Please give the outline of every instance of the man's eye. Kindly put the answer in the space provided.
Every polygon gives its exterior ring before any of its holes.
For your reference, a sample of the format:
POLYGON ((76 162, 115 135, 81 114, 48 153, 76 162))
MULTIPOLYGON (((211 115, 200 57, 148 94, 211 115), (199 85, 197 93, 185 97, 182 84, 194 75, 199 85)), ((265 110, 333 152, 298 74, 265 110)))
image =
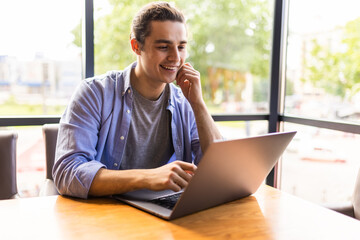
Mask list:
POLYGON ((185 49, 187 47, 183 46, 179 46, 178 49, 181 50, 185 49))
POLYGON ((163 50, 167 49, 167 46, 159 46, 158 49, 163 50))

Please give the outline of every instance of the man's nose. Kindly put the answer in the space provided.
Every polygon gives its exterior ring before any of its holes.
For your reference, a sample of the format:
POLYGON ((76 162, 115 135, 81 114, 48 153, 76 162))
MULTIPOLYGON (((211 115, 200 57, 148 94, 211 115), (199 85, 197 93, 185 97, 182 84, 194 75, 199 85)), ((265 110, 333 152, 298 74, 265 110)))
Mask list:
POLYGON ((178 49, 177 48, 173 48, 169 53, 168 58, 168 60, 175 62, 179 62, 180 60, 180 54, 178 49))

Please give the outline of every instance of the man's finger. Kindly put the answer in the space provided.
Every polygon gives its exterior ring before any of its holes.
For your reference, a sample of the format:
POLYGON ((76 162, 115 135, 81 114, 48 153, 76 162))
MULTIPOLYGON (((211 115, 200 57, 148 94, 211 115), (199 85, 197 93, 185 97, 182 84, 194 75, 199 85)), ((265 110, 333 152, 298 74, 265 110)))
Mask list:
POLYGON ((169 189, 176 192, 180 191, 182 188, 177 184, 173 181, 171 181, 170 185, 168 186, 168 190, 169 189))
POLYGON ((176 176, 174 176, 174 178, 172 180, 175 184, 179 186, 181 189, 186 187, 188 183, 188 181, 178 175, 176 176))

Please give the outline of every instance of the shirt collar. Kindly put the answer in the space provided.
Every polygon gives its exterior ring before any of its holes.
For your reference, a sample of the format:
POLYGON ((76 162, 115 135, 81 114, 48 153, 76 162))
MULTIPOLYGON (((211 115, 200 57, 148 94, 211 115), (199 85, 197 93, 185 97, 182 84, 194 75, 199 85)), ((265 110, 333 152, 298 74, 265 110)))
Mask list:
POLYGON ((174 106, 176 99, 175 94, 176 90, 177 92, 178 90, 174 84, 172 83, 170 83, 169 86, 170 91, 169 95, 169 99, 168 101, 169 103, 168 110, 171 105, 174 109, 175 105, 174 106))
POLYGON ((131 86, 130 82, 131 70, 136 67, 137 63, 138 62, 133 62, 133 63, 126 68, 125 68, 123 72, 124 76, 124 86, 122 94, 123 96, 131 86))
MULTIPOLYGON (((123 89, 122 95, 126 95, 125 94, 129 88, 131 89, 130 77, 131 75, 131 70, 137 66, 137 62, 135 61, 126 68, 125 68, 123 72, 124 74, 124 91, 123 89)), ((172 83, 170 83, 169 86, 170 92, 168 102, 169 102, 169 106, 167 107, 173 106, 171 107, 175 107, 176 95, 182 96, 181 90, 178 88, 172 83)))

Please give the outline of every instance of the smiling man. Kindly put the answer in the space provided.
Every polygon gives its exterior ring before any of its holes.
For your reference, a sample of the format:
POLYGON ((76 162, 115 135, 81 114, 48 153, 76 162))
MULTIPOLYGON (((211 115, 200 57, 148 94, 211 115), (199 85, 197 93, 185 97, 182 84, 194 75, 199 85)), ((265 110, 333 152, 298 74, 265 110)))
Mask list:
POLYGON ((211 142, 222 138, 207 110, 202 96, 200 74, 186 61, 187 51, 187 31, 184 17, 180 11, 164 2, 156 2, 144 6, 134 18, 130 40, 132 50, 137 55, 137 61, 122 71, 115 71, 83 81, 75 93, 60 122, 55 162, 53 170, 53 178, 60 194, 83 198, 123 193, 139 189, 162 190, 169 189, 178 191, 185 187, 191 178, 202 155, 211 142), (180 87, 173 85, 174 80, 180 87))

